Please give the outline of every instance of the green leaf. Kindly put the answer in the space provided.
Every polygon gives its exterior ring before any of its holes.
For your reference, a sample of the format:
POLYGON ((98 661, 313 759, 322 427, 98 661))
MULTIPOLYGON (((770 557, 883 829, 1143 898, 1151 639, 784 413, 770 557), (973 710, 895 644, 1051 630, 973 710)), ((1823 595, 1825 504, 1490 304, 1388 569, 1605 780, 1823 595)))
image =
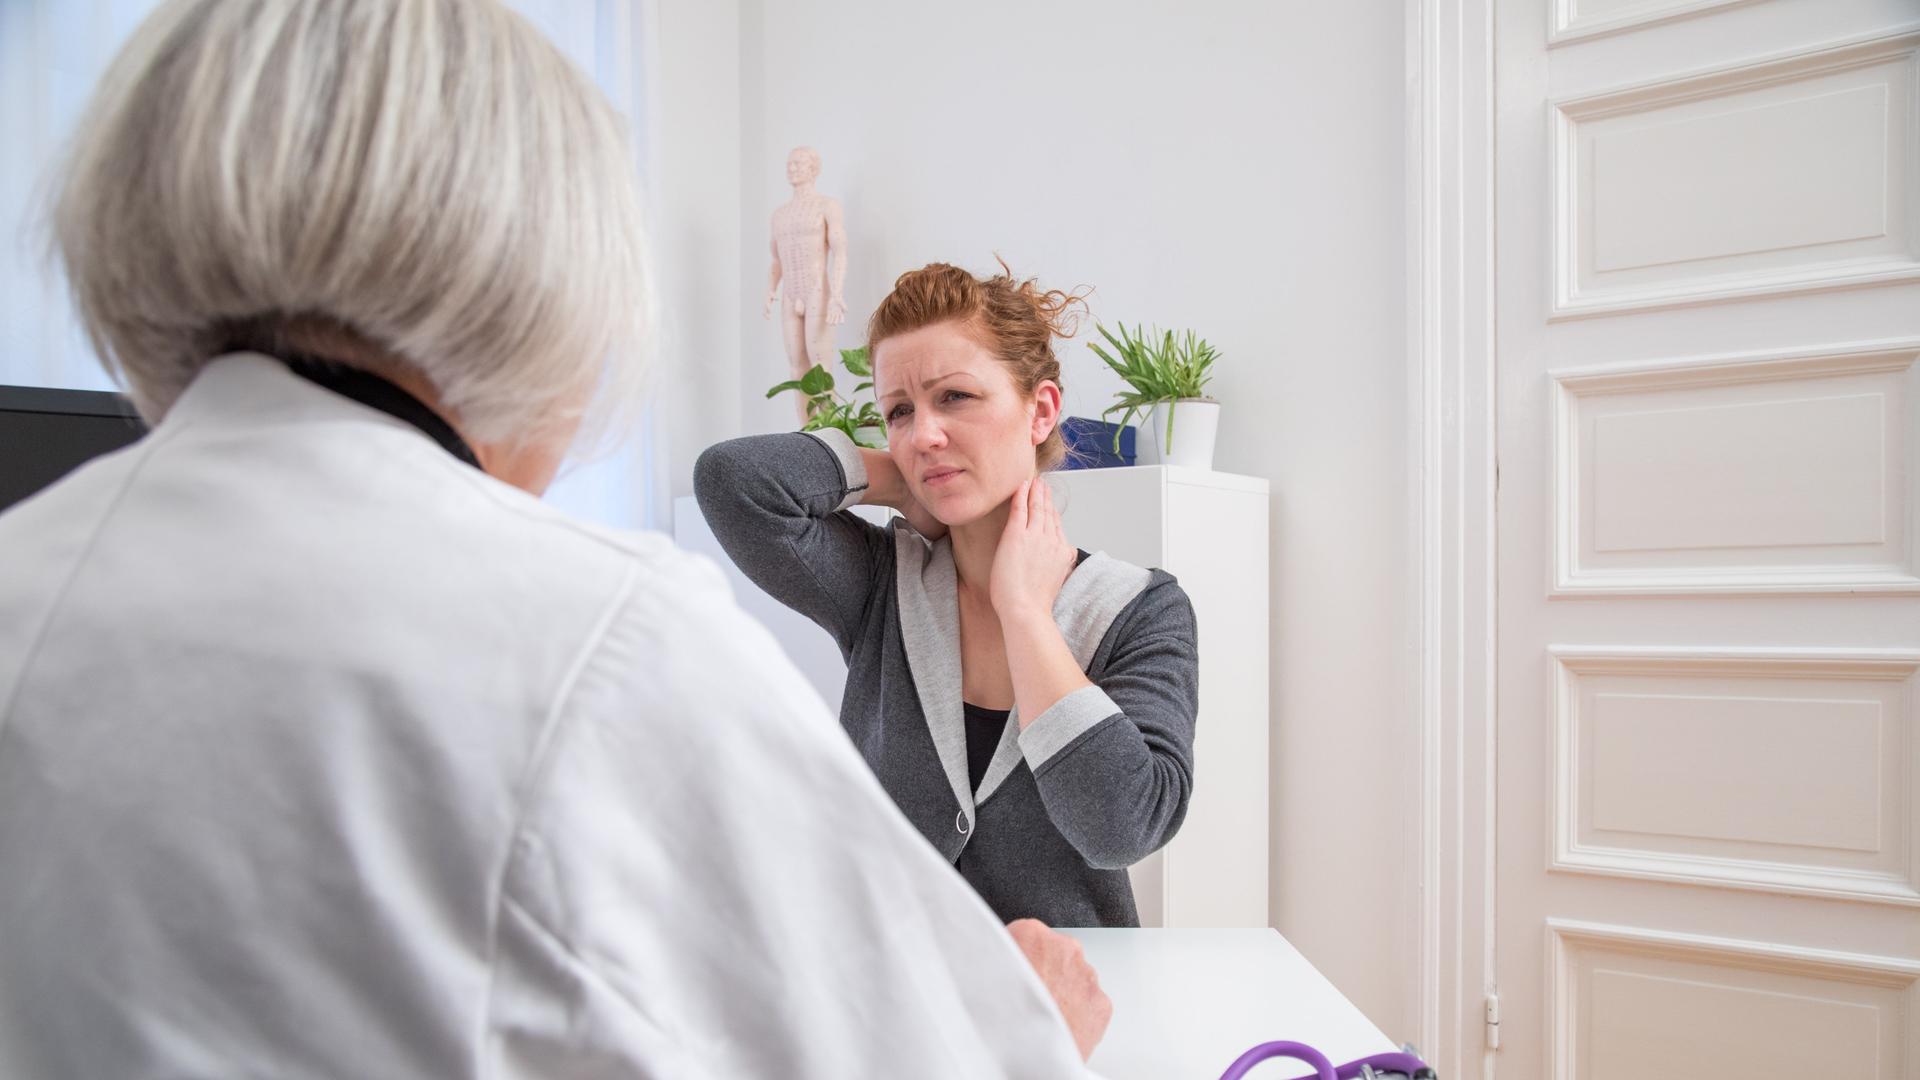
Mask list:
POLYGON ((843 365, 856 376, 869 377, 872 373, 867 347, 860 348, 840 350, 843 365))
POLYGON ((1118 410, 1123 414, 1114 434, 1112 450, 1114 454, 1119 455, 1123 430, 1127 426, 1134 423, 1137 416, 1143 411, 1138 404, 1123 401, 1108 408, 1102 412, 1102 419, 1105 420, 1118 410))
POLYGON ((765 396, 769 399, 780 393, 790 390, 797 390, 801 388, 801 383, 796 380, 790 380, 778 384, 774 386, 767 391, 765 396))
POLYGON ((1121 365, 1104 349, 1097 343, 1089 342, 1088 347, 1093 353, 1110 368, 1118 372, 1122 370, 1121 365))
MULTIPOLYGON (((1155 327, 1150 334, 1143 323, 1131 328, 1122 322, 1115 331, 1096 322, 1096 328, 1113 351, 1089 341, 1089 349, 1128 384, 1129 390, 1117 392, 1118 407, 1147 411, 1157 402, 1202 397, 1212 376, 1212 367, 1219 355, 1217 350, 1190 329, 1178 332, 1155 327)), ((1171 418, 1169 414, 1169 444, 1171 440, 1171 418)))
POLYGON ((855 393, 872 388, 874 384, 870 381, 865 381, 856 385, 853 391, 855 393))
POLYGON ((809 395, 818 395, 829 392, 833 389, 834 383, 832 375, 821 366, 816 364, 808 370, 799 382, 800 389, 809 395))

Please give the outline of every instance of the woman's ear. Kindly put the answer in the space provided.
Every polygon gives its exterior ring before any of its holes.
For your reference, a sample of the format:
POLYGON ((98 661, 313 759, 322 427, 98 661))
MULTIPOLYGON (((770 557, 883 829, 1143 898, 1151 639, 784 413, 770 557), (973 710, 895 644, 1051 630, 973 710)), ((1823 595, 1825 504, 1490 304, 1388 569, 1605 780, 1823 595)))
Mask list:
POLYGON ((1035 407, 1030 435, 1033 445, 1040 446, 1059 424, 1061 418, 1062 394, 1058 383, 1050 379, 1041 381, 1035 390, 1035 407))

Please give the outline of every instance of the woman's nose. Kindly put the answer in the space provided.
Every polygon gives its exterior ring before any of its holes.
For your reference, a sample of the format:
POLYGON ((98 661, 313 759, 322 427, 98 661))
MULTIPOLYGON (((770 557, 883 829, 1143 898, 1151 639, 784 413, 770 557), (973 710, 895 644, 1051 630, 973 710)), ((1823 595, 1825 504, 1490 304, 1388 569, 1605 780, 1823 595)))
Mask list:
POLYGON ((923 451, 938 449, 946 444, 944 432, 937 418, 926 415, 926 411, 918 411, 914 417, 912 438, 915 449, 923 451))

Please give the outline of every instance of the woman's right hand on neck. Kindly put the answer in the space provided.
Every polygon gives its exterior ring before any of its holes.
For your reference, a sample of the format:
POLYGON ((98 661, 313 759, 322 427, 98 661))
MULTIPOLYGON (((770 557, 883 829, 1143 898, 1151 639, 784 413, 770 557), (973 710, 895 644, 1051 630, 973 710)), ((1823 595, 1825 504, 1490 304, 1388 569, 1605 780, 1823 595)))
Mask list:
POLYGON ((914 497, 904 477, 888 452, 862 447, 860 451, 867 474, 868 486, 861 500, 863 504, 885 506, 897 510, 914 530, 932 542, 947 535, 948 527, 936 518, 914 497))

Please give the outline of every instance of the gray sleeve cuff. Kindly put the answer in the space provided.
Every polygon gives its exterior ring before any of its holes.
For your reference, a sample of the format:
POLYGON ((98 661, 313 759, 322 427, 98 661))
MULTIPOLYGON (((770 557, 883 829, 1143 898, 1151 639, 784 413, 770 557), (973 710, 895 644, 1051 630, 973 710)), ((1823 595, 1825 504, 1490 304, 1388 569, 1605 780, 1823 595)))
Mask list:
POLYGON ((868 481, 864 461, 859 448, 843 431, 832 428, 803 432, 819 440, 834 456, 840 465, 847 488, 847 494, 835 508, 836 512, 860 504, 868 486, 868 481))
POLYGON ((1022 753, 1031 770, 1037 773, 1047 761, 1095 726, 1122 711, 1099 685, 1089 685, 1068 694, 1044 712, 1020 733, 1019 738, 1022 753))

